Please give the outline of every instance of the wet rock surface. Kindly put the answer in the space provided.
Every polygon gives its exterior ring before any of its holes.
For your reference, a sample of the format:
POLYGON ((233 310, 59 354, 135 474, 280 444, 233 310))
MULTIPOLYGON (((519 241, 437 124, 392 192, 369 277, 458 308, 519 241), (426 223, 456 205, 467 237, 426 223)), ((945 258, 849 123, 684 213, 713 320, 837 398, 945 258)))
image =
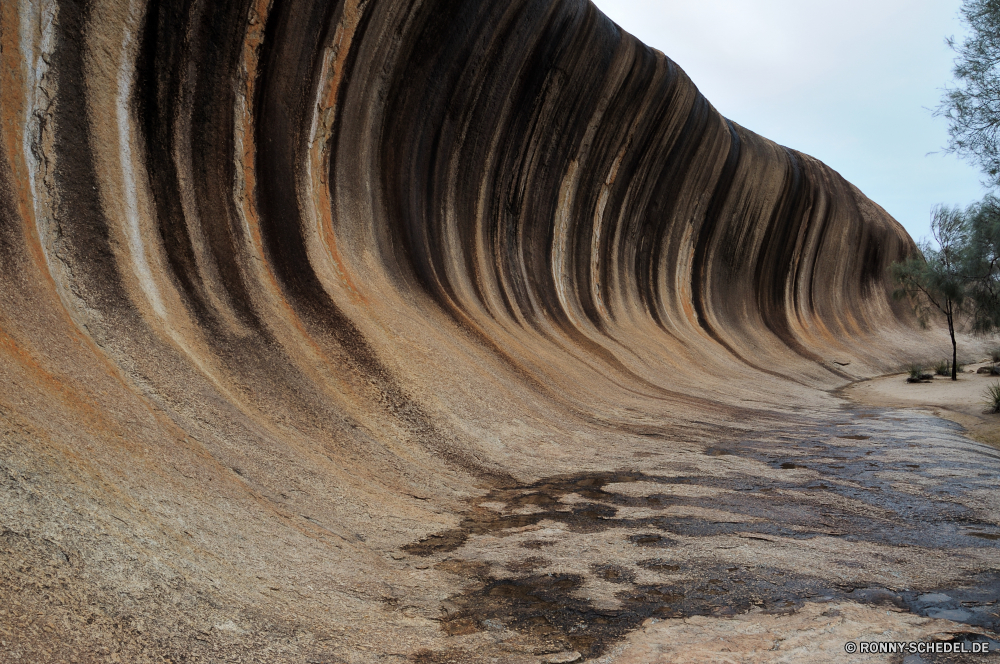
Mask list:
POLYGON ((706 478, 685 465, 666 464, 669 474, 628 470, 549 477, 527 484, 496 488, 478 499, 459 527, 405 546, 407 553, 434 560, 437 569, 466 578, 466 590, 454 596, 440 618, 442 630, 453 635, 488 629, 515 631, 525 636, 535 654, 573 650, 595 658, 650 618, 728 617, 754 610, 770 614, 791 614, 808 602, 855 602, 968 625, 996 635, 1000 630, 1000 521, 975 504, 974 495, 993 491, 1000 476, 1000 453, 965 441, 948 421, 889 411, 847 409, 842 422, 813 424, 705 448, 704 456, 746 461, 778 472, 758 478, 735 467, 730 472, 706 478), (748 563, 748 551, 777 544, 793 552, 777 556, 748 563), (808 543, 817 541, 836 558, 832 569, 811 554, 808 543), (949 564, 948 557, 967 558, 975 550, 981 562, 959 569, 949 564), (943 579, 926 567, 926 556, 942 553, 943 579), (524 548, 552 553, 547 556, 521 554, 524 548), (942 446, 927 447, 928 435, 942 446), (864 559, 852 560, 852 552, 865 553, 864 559), (872 550, 879 568, 870 569, 872 550))

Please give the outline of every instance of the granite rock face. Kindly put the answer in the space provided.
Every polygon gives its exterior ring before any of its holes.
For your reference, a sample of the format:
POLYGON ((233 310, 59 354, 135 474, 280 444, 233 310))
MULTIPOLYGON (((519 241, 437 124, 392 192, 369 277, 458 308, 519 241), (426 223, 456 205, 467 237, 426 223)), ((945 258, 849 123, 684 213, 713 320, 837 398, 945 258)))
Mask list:
MULTIPOLYGON (((433 661, 455 640, 487 637, 442 634, 438 605, 464 583, 448 569, 430 567, 402 547, 458 525, 471 500, 494 487, 572 473, 651 468, 650 457, 703 449, 723 438, 840 406, 825 390, 898 366, 930 342, 889 294, 886 267, 915 247, 898 223, 827 166, 722 118, 675 63, 632 38, 583 0, 233 0, 14 0, 0 4, 0 461, 3 472, 3 640, 32 661, 151 661, 181 653, 195 661, 374 661, 376 652, 433 661)), ((540 646, 508 644, 506 652, 533 652, 540 646)))

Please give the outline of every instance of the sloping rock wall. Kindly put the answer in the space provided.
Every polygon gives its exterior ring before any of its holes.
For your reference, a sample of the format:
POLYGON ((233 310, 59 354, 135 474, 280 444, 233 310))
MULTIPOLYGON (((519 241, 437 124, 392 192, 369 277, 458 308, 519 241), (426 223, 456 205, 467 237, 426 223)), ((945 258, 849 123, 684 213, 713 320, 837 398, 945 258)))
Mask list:
POLYGON ((168 651, 280 661, 334 642, 413 653, 440 632, 432 620, 381 611, 410 592, 402 579, 434 572, 398 566, 390 551, 458 523, 468 498, 501 484, 558 474, 624 468, 637 444, 670 451, 839 405, 825 390, 897 367, 929 342, 889 295, 886 268, 915 246, 899 225, 829 167, 722 118, 675 63, 624 32, 582 0, 342 0, 90 0, 17 0, 0 4, 0 412, 6 587, 13 601, 4 638, 36 657, 138 657, 168 651))

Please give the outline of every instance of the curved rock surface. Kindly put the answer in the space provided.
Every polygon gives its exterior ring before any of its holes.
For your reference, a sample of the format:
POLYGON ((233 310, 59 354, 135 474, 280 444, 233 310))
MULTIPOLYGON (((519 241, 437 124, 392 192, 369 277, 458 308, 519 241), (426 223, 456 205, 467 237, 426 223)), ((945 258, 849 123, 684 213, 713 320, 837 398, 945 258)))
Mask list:
MULTIPOLYGON (((631 37, 583 0, 237 0, 26 0, 0 3, 0 466, 3 470, 0 640, 29 661, 404 661, 491 661, 604 655, 661 606, 667 617, 737 611, 805 598, 799 590, 730 594, 718 605, 633 599, 658 583, 647 546, 671 545, 678 560, 705 560, 737 541, 745 565, 815 576, 795 587, 817 590, 836 575, 843 602, 873 583, 916 612, 904 591, 961 581, 995 559, 994 498, 973 479, 951 503, 984 537, 923 541, 902 524, 915 513, 944 509, 930 498, 936 484, 914 480, 906 502, 871 502, 864 477, 812 486, 827 521, 789 498, 787 509, 723 498, 758 486, 805 487, 836 471, 785 461, 783 444, 805 430, 861 459, 871 450, 823 428, 857 421, 828 390, 899 366, 932 343, 890 295, 885 268, 914 248, 901 226, 829 167, 722 118, 675 63, 631 37), (570 579, 546 606, 477 602, 475 593, 505 580, 545 577, 570 579), (614 614, 606 631, 558 623, 552 610, 614 614), (912 543, 890 569, 872 562, 851 571, 848 560, 874 561, 903 540, 912 543), (600 488, 619 480, 649 489, 627 500, 600 488), (811 553, 774 551, 813 532, 811 553), (611 562, 635 589, 616 596, 611 562), (965 563, 945 566, 947 548, 962 547, 965 563), (571 544, 558 533, 591 533, 594 541, 571 544), (846 525, 871 537, 844 539, 846 525)), ((905 432, 937 427, 947 450, 926 463, 946 469, 979 451, 944 426, 918 418, 883 430, 882 454, 894 463, 905 432)))

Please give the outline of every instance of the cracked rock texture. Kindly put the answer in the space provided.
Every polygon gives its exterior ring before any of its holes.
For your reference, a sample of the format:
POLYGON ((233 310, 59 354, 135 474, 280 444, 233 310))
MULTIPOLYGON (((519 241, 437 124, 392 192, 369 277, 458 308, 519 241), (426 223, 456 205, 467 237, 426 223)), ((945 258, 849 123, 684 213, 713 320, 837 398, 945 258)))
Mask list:
POLYGON ((584 0, 2 0, 0 24, 0 662, 163 662, 567 661, 666 652, 655 643, 738 633, 756 658, 776 641, 807 649, 788 629, 827 629, 824 594, 855 622, 911 635, 962 623, 970 630, 994 630, 988 600, 967 589, 995 582, 998 459, 936 421, 851 409, 828 391, 925 356, 936 342, 890 294, 885 268, 915 247, 900 225, 832 169, 721 117, 674 62, 632 38, 584 0), (925 591, 954 597, 937 620, 907 595, 925 591), (942 448, 906 451, 929 428, 942 448), (713 573, 740 568, 753 593, 713 573), (937 523, 926 541, 915 534, 913 519, 937 523), (599 487, 624 472, 617 499, 599 487), (509 586, 515 595, 501 601, 485 590, 509 586), (754 611, 770 617, 744 630, 754 611))

